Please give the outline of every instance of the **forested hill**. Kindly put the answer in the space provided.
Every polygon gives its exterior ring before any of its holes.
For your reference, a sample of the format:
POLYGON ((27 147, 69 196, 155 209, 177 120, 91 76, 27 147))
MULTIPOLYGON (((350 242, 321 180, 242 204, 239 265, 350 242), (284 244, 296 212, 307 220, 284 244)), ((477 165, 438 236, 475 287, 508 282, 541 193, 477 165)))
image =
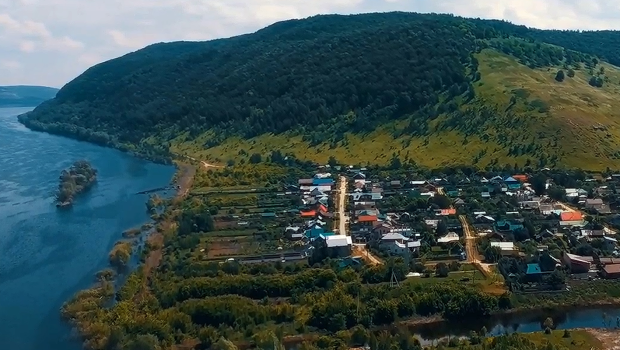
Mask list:
POLYGON ((275 147, 304 158, 323 161, 330 156, 357 163, 384 162, 394 157, 407 158, 431 166, 474 162, 482 166, 506 164, 561 165, 580 166, 582 158, 591 162, 582 167, 596 168, 619 165, 620 125, 610 114, 619 113, 612 103, 620 92, 620 75, 609 63, 620 64, 619 32, 579 32, 535 30, 501 21, 458 18, 448 15, 401 13, 385 13, 346 16, 330 15, 277 23, 252 34, 206 42, 182 42, 156 44, 91 68, 60 90, 56 97, 19 119, 29 127, 73 136, 103 144, 140 149, 148 153, 166 153, 170 147, 175 151, 229 162, 250 151, 268 152, 275 147), (226 153, 234 147, 236 154, 226 153), (464 152, 453 152, 455 146, 464 152))
POLYGON ((0 107, 33 107, 38 105, 44 101, 54 98, 58 90, 59 89, 40 86, 0 86, 0 107))

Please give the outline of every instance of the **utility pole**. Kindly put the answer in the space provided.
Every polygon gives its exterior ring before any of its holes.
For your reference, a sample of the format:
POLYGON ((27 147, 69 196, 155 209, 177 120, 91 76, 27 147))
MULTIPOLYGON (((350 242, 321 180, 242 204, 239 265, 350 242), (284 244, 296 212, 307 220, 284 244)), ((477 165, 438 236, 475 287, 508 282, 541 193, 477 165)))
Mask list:
POLYGON ((392 268, 390 284, 390 287, 394 287, 399 286, 399 282, 396 277, 394 272, 393 268, 392 268))

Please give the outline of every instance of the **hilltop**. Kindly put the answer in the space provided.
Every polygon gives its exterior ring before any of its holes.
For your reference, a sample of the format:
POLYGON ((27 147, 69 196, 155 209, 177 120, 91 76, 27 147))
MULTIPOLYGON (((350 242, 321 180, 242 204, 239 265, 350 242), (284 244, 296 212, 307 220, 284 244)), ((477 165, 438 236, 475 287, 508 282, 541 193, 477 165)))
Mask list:
POLYGON ((247 35, 205 42, 179 42, 154 45, 95 66, 63 87, 55 97, 19 119, 29 127, 148 154, 182 154, 210 161, 231 164, 248 161, 253 154, 268 156, 275 150, 304 159, 325 162, 331 157, 346 163, 388 163, 395 157, 431 167, 459 164, 474 164, 480 167, 512 165, 563 166, 597 170, 620 167, 620 123, 620 68, 620 33, 612 31, 593 32, 549 31, 528 28, 501 21, 460 18, 448 15, 404 13, 385 13, 346 16, 330 15, 281 22, 247 35))
POLYGON ((49 87, 39 86, 30 86, 22 85, 20 86, 0 86, 0 107, 33 107, 38 105, 47 100, 54 98, 59 89, 49 87))

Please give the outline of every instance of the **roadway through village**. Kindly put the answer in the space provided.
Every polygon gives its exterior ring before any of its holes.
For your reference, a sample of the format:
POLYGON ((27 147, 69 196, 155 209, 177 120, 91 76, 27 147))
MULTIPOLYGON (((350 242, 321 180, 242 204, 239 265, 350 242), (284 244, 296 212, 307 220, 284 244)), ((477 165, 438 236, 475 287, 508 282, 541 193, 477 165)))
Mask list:
MULTIPOLYGON (((337 218, 334 223, 334 229, 338 231, 339 234, 346 235, 350 235, 347 230, 347 226, 349 222, 349 218, 346 212, 347 192, 347 187, 348 181, 346 177, 341 175, 338 182, 338 189, 336 199, 336 204, 338 208, 337 213, 338 213, 337 218)), ((358 256, 367 261, 371 264, 374 265, 384 264, 381 260, 368 251, 365 244, 361 243, 354 243, 352 249, 358 253, 358 256)))
MULTIPOLYGON (((458 217, 461 223, 464 235, 465 245, 465 250, 468 264, 469 263, 475 266, 486 276, 490 276, 491 274, 490 265, 483 263, 479 260, 479 254, 476 243, 478 236, 470 225, 465 215, 459 215, 458 217)), ((443 188, 438 188, 438 193, 441 195, 446 196, 445 192, 443 188)), ((450 209, 454 209, 454 205, 450 205, 450 209)))

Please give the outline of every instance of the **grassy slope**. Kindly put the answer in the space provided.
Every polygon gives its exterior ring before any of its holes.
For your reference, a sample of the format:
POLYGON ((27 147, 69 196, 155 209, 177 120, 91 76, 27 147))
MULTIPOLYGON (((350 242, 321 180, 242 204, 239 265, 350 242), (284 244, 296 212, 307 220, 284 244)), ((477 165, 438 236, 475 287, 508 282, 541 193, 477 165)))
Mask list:
POLYGON ((334 149, 328 144, 311 147, 298 136, 287 134, 274 135, 268 134, 247 140, 232 138, 217 146, 206 149, 202 146, 212 135, 207 133, 194 140, 186 141, 184 134, 173 141, 171 147, 173 152, 186 154, 214 162, 225 163, 229 160, 241 161, 253 153, 269 154, 273 150, 294 154, 299 158, 325 163, 331 155, 343 163, 358 164, 386 164, 395 152, 403 159, 409 158, 420 164, 432 167, 459 164, 473 165, 476 155, 483 151, 487 152, 476 165, 483 167, 494 160, 502 164, 516 164, 523 165, 528 158, 534 162, 538 155, 508 156, 506 147, 500 146, 499 139, 508 138, 512 142, 524 145, 531 143, 541 146, 547 156, 555 156, 559 159, 558 164, 592 170, 620 167, 620 152, 617 152, 620 139, 620 69, 607 64, 599 64, 605 68, 605 75, 609 80, 603 88, 593 88, 588 83, 589 75, 585 68, 577 71, 575 76, 560 83, 553 79, 558 68, 533 70, 519 63, 512 57, 489 50, 485 50, 478 55, 482 80, 475 84, 478 101, 473 103, 495 106, 499 111, 507 110, 513 95, 517 96, 517 103, 509 109, 517 115, 518 121, 511 120, 501 113, 486 127, 477 134, 467 136, 457 130, 437 129, 445 118, 440 117, 430 123, 431 135, 426 137, 413 137, 405 136, 395 139, 391 136, 393 131, 404 127, 407 122, 398 122, 387 125, 369 134, 346 135, 346 143, 340 142, 334 149), (538 100, 548 107, 548 112, 540 112, 528 106, 538 100), (479 138, 484 132, 490 137, 485 143, 479 138), (602 124, 607 130, 598 130, 593 127, 602 124), (240 150, 244 150, 248 155, 240 155, 240 150))
POLYGON ((603 349, 605 348, 601 341, 588 331, 583 329, 570 330, 570 338, 563 338, 564 331, 558 330, 553 331, 550 335, 543 332, 528 333, 523 335, 531 341, 539 345, 544 345, 548 343, 570 350, 582 350, 603 349))

